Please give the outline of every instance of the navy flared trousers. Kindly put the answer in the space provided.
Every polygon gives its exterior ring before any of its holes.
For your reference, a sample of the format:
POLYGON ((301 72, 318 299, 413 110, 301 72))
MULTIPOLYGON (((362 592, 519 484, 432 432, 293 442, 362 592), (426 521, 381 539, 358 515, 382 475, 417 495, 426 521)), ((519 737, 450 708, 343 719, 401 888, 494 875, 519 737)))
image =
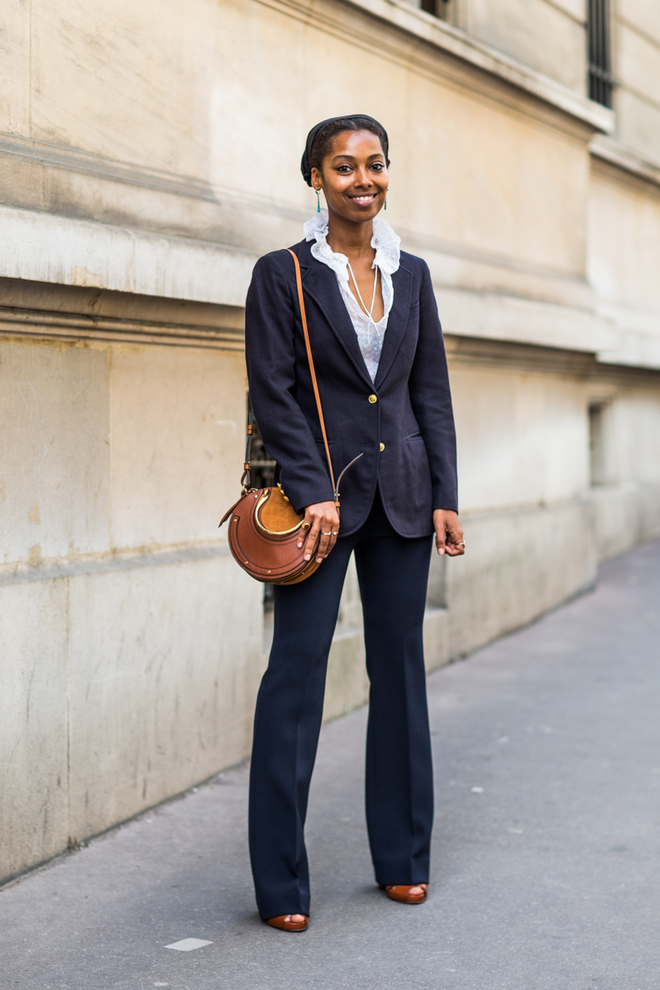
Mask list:
POLYGON ((268 666, 261 684, 256 707, 250 783, 249 836, 252 869, 259 912, 263 919, 285 914, 310 914, 310 887, 304 832, 308 795, 321 724, 327 662, 350 554, 354 550, 363 606, 367 669, 370 687, 366 756, 366 812, 368 833, 376 880, 380 884, 414 884, 428 882, 430 845, 433 816, 433 779, 423 651, 423 624, 432 537, 410 539, 399 536, 387 521, 378 493, 367 522, 354 534, 339 538, 332 552, 313 576, 298 585, 275 587, 274 637, 268 666))

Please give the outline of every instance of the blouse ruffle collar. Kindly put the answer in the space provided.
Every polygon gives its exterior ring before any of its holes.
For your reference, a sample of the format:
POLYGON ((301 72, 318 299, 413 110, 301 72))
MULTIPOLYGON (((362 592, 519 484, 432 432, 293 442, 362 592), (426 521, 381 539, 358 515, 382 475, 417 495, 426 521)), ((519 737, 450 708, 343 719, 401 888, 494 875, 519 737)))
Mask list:
MULTIPOLYGON (((326 209, 314 214, 303 226, 306 241, 315 241, 311 248, 312 256, 332 269, 348 283, 347 256, 333 252, 327 241, 328 223, 328 215, 326 209)), ((376 252, 372 267, 378 267, 382 273, 390 276, 398 270, 400 262, 400 239, 388 223, 378 215, 373 222, 373 233, 371 244, 376 252)))

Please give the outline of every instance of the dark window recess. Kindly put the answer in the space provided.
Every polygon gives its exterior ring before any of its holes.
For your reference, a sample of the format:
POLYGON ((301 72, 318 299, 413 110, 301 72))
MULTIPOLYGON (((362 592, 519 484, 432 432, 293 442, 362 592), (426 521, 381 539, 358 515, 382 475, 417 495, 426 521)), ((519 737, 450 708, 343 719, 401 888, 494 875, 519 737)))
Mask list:
POLYGON ((275 461, 268 455, 256 421, 253 417, 253 435, 251 453, 251 476, 250 487, 258 489, 271 486, 273 481, 275 461))
POLYGON ((438 17, 443 19, 447 19, 448 8, 451 0, 421 0, 421 9, 438 17))
MULTIPOLYGON (((253 413, 253 433, 251 453, 251 472, 250 487, 258 489, 272 486, 275 466, 275 461, 268 455, 255 418, 253 413)), ((263 606, 266 613, 272 612, 274 605, 273 586, 269 584, 264 584, 263 601, 263 606)), ((248 408, 251 408, 248 396, 248 408)))
POLYGON ((593 487, 607 483, 606 464, 605 431, 605 403, 592 403, 588 407, 589 437, 590 483, 593 487))
POLYGON ((611 71, 610 32, 610 21, 609 0, 588 0, 588 17, 587 24, 588 48, 589 98, 607 107, 612 107, 612 94, 615 81, 611 71))

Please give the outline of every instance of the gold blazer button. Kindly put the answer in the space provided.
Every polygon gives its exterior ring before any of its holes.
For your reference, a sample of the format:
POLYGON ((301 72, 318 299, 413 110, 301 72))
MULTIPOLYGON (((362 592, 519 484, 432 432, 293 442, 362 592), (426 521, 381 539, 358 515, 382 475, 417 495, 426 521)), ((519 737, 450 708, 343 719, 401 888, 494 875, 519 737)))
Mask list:
POLYGON ((385 450, 385 444, 381 442, 380 445, 380 450, 381 452, 385 450))
POLYGON ((370 394, 368 398, 368 401, 372 404, 376 403, 378 400, 378 398, 376 394, 370 394))

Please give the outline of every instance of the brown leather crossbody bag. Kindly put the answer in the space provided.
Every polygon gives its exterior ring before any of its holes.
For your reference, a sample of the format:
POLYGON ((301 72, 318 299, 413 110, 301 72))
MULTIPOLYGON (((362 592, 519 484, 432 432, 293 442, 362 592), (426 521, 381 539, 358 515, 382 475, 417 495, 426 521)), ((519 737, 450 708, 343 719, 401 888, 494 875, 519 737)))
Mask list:
MULTIPOLYGON (((297 584, 310 576, 321 566, 313 553, 310 561, 305 561, 306 547, 298 548, 304 515, 296 512, 280 485, 261 489, 251 489, 250 459, 253 428, 251 413, 248 417, 246 451, 242 479, 242 496, 225 514, 219 526, 229 519, 228 541, 231 553, 239 565, 254 578, 262 582, 282 585, 297 584)), ((288 249, 294 261, 298 296, 303 331, 311 378, 334 495, 335 506, 339 514, 339 484, 345 472, 362 454, 352 460, 335 481, 312 353, 305 308, 299 262, 294 252, 288 249)))

